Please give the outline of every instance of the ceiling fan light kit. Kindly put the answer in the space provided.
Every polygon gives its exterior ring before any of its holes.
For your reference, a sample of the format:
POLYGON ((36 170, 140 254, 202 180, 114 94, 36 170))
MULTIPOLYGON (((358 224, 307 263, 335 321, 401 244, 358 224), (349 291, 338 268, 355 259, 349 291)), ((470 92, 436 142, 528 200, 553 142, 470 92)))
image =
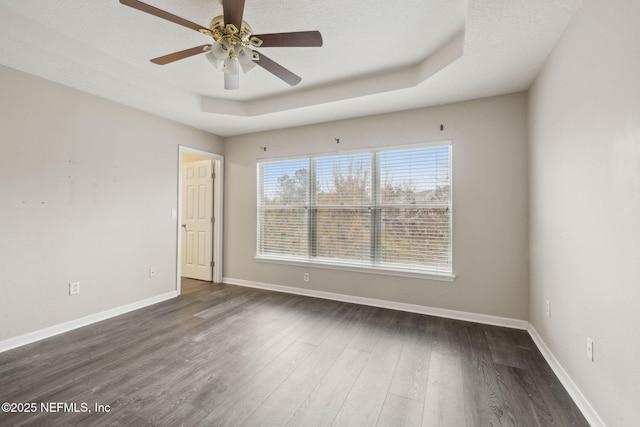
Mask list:
POLYGON ((238 30, 233 24, 224 25, 224 16, 217 16, 211 22, 209 31, 200 30, 203 34, 211 36, 214 40, 214 44, 210 47, 205 55, 209 61, 215 68, 220 69, 225 73, 224 80, 224 86, 227 90, 239 88, 239 77, 240 71, 246 73, 255 67, 256 63, 253 61, 259 61, 259 54, 253 51, 250 46, 258 46, 262 45, 262 40, 254 36, 251 36, 251 28, 244 20, 242 23, 242 29, 238 30))
POLYGON ((322 46, 322 37, 319 31, 309 31, 253 35, 251 27, 242 19, 244 7, 244 0, 223 0, 223 9, 224 15, 213 17, 209 29, 137 0, 120 0, 120 3, 197 31, 214 39, 213 44, 192 48, 155 58, 150 61, 156 64, 163 65, 201 53, 206 53, 206 57, 215 68, 221 69, 224 74, 224 89, 238 89, 240 72, 246 73, 258 65, 293 87, 300 82, 301 78, 279 64, 254 50, 259 47, 317 47, 322 46))

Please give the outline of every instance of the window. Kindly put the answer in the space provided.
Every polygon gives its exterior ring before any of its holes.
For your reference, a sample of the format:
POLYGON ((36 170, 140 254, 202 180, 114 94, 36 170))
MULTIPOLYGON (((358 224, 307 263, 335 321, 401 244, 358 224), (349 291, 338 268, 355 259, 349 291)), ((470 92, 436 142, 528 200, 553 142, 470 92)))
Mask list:
POLYGON ((407 148, 291 159, 266 160, 258 162, 258 194, 257 259, 287 262, 300 262, 347 268, 362 268, 390 272, 447 275, 452 275, 451 247, 451 144, 407 148))

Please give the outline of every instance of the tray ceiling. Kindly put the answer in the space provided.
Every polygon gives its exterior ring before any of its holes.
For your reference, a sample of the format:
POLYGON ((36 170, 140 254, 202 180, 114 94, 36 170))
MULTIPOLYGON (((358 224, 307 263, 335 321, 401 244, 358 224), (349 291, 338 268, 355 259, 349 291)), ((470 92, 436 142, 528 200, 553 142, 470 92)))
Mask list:
MULTIPOLYGON (((202 54, 162 66, 150 63, 149 59, 209 42, 210 38, 188 29, 122 5, 118 1, 54 0, 0 0, 0 54, 2 64, 14 68, 223 136, 233 135, 427 106, 526 90, 580 5, 582 0, 408 0, 401 2, 370 0, 307 2, 284 0, 257 1, 246 0, 244 18, 256 33, 319 30, 325 39, 323 47, 257 49, 302 77, 302 82, 293 88, 259 67, 240 77, 240 90, 224 91, 222 73, 212 67, 202 54)), ((149 4, 207 27, 213 16, 223 14, 220 0, 144 0, 149 4)))

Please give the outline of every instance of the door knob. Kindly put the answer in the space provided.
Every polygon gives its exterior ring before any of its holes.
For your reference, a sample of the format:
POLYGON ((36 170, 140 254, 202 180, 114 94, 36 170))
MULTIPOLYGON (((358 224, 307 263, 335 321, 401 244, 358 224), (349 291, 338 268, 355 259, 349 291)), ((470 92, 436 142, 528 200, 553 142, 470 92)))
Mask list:
POLYGON ((182 227, 185 228, 186 228, 186 224, 182 224, 182 227))

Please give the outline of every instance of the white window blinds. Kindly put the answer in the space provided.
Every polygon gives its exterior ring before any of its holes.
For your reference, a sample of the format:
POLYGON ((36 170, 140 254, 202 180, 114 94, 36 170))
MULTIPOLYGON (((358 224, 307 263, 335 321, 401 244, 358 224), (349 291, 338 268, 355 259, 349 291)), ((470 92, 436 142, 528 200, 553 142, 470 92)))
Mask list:
POLYGON ((259 170, 259 203, 260 214, 258 218, 258 253, 279 256, 305 257, 308 252, 308 212, 309 176, 308 160, 295 160, 277 161, 260 164, 259 170))
POLYGON ((267 160, 258 162, 258 212, 257 257, 388 270, 445 274, 451 274, 451 145, 440 145, 331 156, 320 156, 288 160, 267 160))
POLYGON ((368 153, 342 156, 321 157, 310 160, 315 173, 316 188, 310 204, 311 218, 310 224, 312 233, 311 254, 314 258, 336 262, 346 261, 368 264, 371 258, 371 225, 372 188, 371 183, 372 155, 368 153))
POLYGON ((380 171, 380 262, 387 264, 403 264, 421 266, 427 266, 431 270, 439 272, 451 272, 450 227, 451 199, 450 172, 450 146, 412 150, 388 151, 379 153, 380 171))

